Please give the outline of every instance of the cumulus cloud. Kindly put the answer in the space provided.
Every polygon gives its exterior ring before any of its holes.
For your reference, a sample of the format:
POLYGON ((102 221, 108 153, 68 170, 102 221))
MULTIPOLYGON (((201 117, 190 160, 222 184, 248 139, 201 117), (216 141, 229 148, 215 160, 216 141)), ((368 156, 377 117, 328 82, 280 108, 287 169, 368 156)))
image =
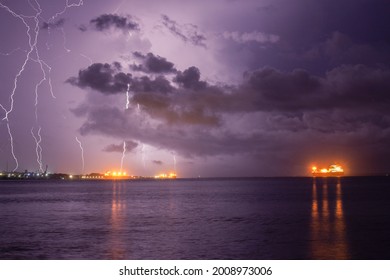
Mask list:
MULTIPOLYGON (((103 149, 103 151, 111 153, 123 153, 123 142, 119 144, 111 144, 107 146, 103 149)), ((124 152, 128 153, 135 149, 138 145, 139 144, 135 142, 130 140, 126 140, 128 141, 125 141, 126 145, 126 151, 124 152)))
POLYGON ((121 30, 127 32, 132 31, 136 31, 140 30, 139 24, 130 16, 129 15, 125 16, 121 16, 116 14, 103 14, 91 20, 90 19, 90 23, 96 31, 106 31, 112 29, 116 29, 121 30))
POLYGON ((177 22, 173 20, 166 15, 162 15, 162 24, 175 36, 187 43, 187 42, 192 44, 196 46, 207 47, 205 41, 206 43, 206 37, 200 32, 198 27, 196 25, 190 24, 180 24, 177 22))
POLYGON ((90 88, 102 92, 102 93, 113 94, 126 91, 128 85, 132 79, 131 74, 120 72, 121 65, 118 63, 109 64, 105 63, 94 63, 86 69, 80 70, 77 77, 72 77, 67 80, 67 82, 73 85, 77 86, 81 88, 90 88))
POLYGON ((200 81, 200 72, 198 68, 193 66, 192 66, 182 72, 178 72, 175 78, 174 79, 175 82, 184 87, 184 88, 197 90, 206 88, 207 84, 206 82, 202 81, 200 81))
POLYGON ((261 32, 256 31, 248 32, 229 31, 225 31, 222 35, 226 39, 232 40, 238 43, 242 44, 250 42, 265 43, 274 43, 278 42, 281 38, 277 35, 273 34, 268 34, 261 32))
POLYGON ((155 73, 159 74, 164 73, 174 73, 177 71, 175 68, 173 63, 166 60, 166 58, 161 57, 152 53, 148 53, 145 55, 139 52, 134 52, 133 54, 136 58, 142 62, 141 64, 134 64, 130 66, 131 70, 136 71, 141 71, 145 73, 155 73))

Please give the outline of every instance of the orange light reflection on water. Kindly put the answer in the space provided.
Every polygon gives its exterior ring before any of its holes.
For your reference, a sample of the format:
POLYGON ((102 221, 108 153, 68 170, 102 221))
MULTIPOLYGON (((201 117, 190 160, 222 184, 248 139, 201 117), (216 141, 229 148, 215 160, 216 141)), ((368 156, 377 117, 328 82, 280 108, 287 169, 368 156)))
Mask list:
POLYGON ((311 259, 349 259, 349 250, 346 235, 346 227, 343 210, 342 189, 340 179, 339 177, 337 183, 335 191, 336 193, 336 201, 329 201, 329 192, 334 190, 328 186, 326 178, 323 180, 322 186, 317 186, 317 180, 313 179, 312 193, 311 222, 311 259), (319 198, 319 190, 322 190, 322 199, 319 198))
POLYGON ((110 234, 109 251, 110 259, 124 259, 126 251, 124 250, 125 246, 123 246, 124 240, 121 239, 121 234, 124 229, 124 221, 126 205, 123 200, 121 196, 122 196, 125 189, 123 183, 119 181, 113 181, 112 193, 111 214, 110 224, 111 224, 110 234))

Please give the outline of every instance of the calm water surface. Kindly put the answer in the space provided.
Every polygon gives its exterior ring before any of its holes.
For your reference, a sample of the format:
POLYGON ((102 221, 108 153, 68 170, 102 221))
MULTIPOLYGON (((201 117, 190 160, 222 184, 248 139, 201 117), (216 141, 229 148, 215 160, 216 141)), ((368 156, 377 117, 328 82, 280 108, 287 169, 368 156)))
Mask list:
POLYGON ((339 179, 287 178, 145 181, 29 182, 0 181, 0 258, 5 259, 390 259, 390 177, 347 177, 339 179))

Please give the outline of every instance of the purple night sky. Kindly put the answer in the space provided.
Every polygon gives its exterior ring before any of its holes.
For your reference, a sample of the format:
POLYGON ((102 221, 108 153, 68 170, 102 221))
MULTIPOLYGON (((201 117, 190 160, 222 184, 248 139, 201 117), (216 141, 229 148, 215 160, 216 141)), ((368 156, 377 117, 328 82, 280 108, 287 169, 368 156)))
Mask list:
POLYGON ((271 176, 308 175, 312 163, 326 167, 334 162, 343 165, 349 175, 385 173, 390 171, 390 16, 390 2, 386 0, 317 0, 180 1, 134 0, 105 1, 87 0, 28 0, 12 1, 0 0, 0 170, 39 170, 48 164, 50 172, 90 173, 122 168, 131 174, 149 176, 176 169, 179 177, 240 176, 271 176), (84 169, 79 141, 83 147, 84 169), (122 159, 124 143, 127 151, 122 159))

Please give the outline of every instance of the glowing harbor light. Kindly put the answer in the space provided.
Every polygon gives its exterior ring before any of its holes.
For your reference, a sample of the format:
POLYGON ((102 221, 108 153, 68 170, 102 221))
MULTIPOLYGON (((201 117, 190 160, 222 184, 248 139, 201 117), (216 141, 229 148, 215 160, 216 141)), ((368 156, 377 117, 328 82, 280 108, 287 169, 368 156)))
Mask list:
POLYGON ((312 167, 312 175, 315 176, 340 176, 344 175, 344 170, 341 165, 334 164, 332 165, 331 165, 327 168, 321 168, 319 169, 315 166, 312 167))
POLYGON ((169 172, 171 173, 162 173, 154 176, 155 179, 175 179, 177 178, 177 174, 173 172, 169 172))
POLYGON ((108 171, 104 173, 104 177, 107 178, 116 177, 114 178, 119 178, 128 177, 127 172, 125 171, 108 171))

